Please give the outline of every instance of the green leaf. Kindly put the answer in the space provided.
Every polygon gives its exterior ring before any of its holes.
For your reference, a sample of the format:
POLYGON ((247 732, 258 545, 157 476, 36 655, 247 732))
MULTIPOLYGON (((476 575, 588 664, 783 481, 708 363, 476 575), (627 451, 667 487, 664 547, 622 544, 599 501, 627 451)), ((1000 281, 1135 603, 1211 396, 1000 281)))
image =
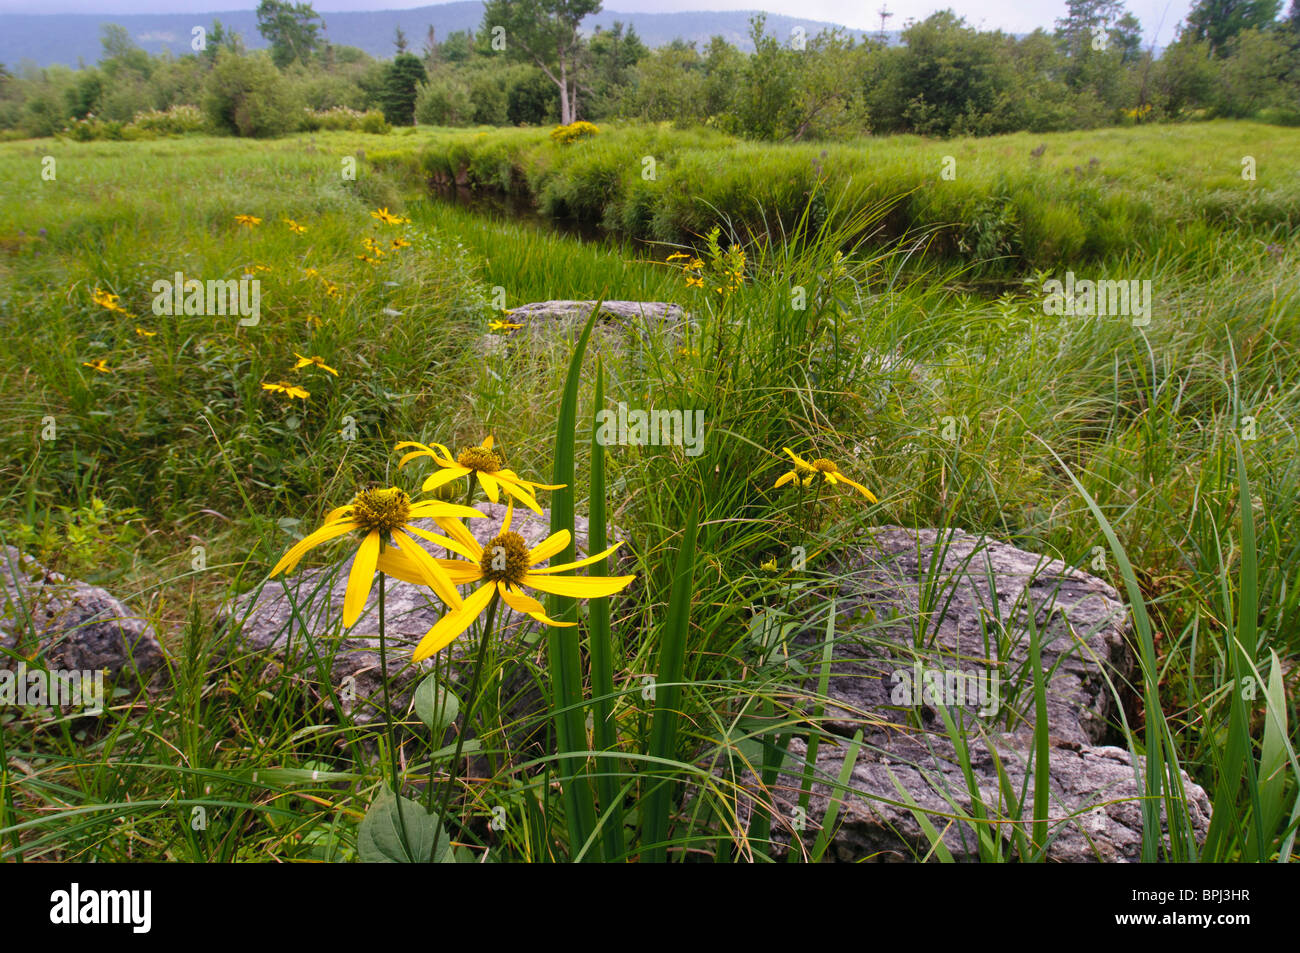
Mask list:
POLYGON ((439 685, 436 674, 431 674, 420 683, 414 694, 414 708, 418 718, 437 736, 453 725, 460 712, 460 700, 455 693, 439 685))
POLYGON ((437 862, 455 863, 449 836, 442 829, 437 815, 426 813, 422 805, 404 797, 398 798, 385 789, 372 803, 359 827, 357 846, 360 860, 365 863, 393 863, 430 862, 436 831, 439 848, 437 862))

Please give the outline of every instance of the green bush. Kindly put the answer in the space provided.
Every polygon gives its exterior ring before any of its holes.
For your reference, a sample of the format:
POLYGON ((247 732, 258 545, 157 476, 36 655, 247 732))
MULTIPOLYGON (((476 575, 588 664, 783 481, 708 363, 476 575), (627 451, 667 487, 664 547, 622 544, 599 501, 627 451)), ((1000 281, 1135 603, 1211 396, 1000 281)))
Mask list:
POLYGON ((240 56, 224 49, 219 52, 216 62, 204 86, 203 111, 214 127, 223 132, 244 137, 267 137, 279 135, 294 128, 297 113, 286 81, 264 53, 240 56))
POLYGON ((417 90, 414 115, 415 121, 423 125, 446 126, 461 126, 469 124, 473 118, 474 106, 469 89, 457 80, 448 76, 438 75, 426 83, 421 84, 417 90))
POLYGON ((305 109, 299 123, 298 130, 307 132, 326 131, 360 131, 378 134, 386 134, 390 129, 381 112, 377 110, 361 111, 343 106, 338 106, 321 110, 305 109))

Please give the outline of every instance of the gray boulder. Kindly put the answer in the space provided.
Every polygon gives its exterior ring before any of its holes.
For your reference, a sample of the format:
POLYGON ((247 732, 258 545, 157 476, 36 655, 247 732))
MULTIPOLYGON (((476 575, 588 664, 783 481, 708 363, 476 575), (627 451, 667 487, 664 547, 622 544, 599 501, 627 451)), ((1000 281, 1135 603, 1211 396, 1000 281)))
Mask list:
MULTIPOLYGON (((774 804, 773 848, 783 853, 797 827, 802 844, 811 845, 833 798, 841 804, 828 856, 841 860, 894 859, 934 856, 930 827, 955 860, 979 858, 976 829, 960 817, 972 816, 972 792, 939 709, 946 706, 968 751, 975 790, 990 816, 1019 821, 1028 833, 1034 786, 1029 763, 1035 720, 1028 633, 1037 630, 1045 679, 1050 748, 1049 860, 1135 861, 1141 857, 1141 813, 1136 768, 1128 751, 1109 745, 1110 723, 1118 720, 1111 689, 1130 673, 1126 609, 1110 584, 1064 564, 968 533, 882 527, 848 543, 828 571, 836 601, 836 639, 821 735, 807 815, 797 811, 808 734, 792 739, 784 772, 767 792, 745 773, 739 807, 746 820, 757 804, 774 804), (849 755, 854 758, 845 791, 834 790, 849 755), (858 729, 864 734, 856 748, 849 740, 858 729)), ((1183 775, 1194 836, 1203 841, 1211 810, 1206 792, 1183 775)), ((803 709, 813 711, 815 680, 808 679, 803 709)), ((1015 824, 1004 823, 991 828, 1008 844, 1015 824)), ((820 649, 801 660, 815 670, 820 649)), ((812 636, 799 640, 811 649, 812 636)))
MULTIPOLYGON (((153 627, 104 589, 54 572, 10 545, 0 548, 0 591, 4 592, 0 611, 0 646, 29 658, 40 658, 49 668, 67 671, 104 671, 111 682, 128 675, 142 681, 159 667, 165 656, 153 627)), ((13 669, 13 661, 0 654, 0 666, 13 669)))
MULTIPOLYGON (((595 301, 552 300, 524 304, 510 310, 501 320, 523 326, 517 330, 499 334, 493 333, 483 336, 479 349, 484 353, 493 354, 518 348, 521 344, 531 351, 541 347, 547 350, 579 334, 595 306, 595 301)), ((604 301, 593 333, 595 344, 610 343, 620 346, 636 336, 658 337, 676 332, 690 317, 679 305, 663 302, 604 301)))

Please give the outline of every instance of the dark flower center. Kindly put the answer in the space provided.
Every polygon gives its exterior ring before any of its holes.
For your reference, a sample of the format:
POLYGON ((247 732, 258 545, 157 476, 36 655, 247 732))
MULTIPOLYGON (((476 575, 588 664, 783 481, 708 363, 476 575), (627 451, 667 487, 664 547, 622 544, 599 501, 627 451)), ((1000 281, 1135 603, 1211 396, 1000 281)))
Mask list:
POLYGON ((528 549, 526 541, 517 533, 507 531, 497 535, 485 545, 480 562, 480 566, 485 578, 494 581, 502 581, 515 585, 521 584, 528 570, 528 549))
POLYGON ((384 489, 369 489, 359 492, 353 502, 353 517, 364 529, 388 534, 407 523, 410 513, 410 501, 406 492, 398 487, 384 489))
POLYGON ((462 448, 457 457, 457 463, 464 467, 483 472, 494 473, 502 469, 503 461, 500 455, 496 452, 481 446, 462 448))

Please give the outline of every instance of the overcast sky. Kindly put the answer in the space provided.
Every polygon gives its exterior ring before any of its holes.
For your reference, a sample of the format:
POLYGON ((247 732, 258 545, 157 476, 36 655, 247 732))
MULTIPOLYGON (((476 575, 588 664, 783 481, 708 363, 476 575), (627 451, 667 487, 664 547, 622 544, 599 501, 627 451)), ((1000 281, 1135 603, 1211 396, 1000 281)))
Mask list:
MULTIPOLYGON (((922 19, 939 9, 951 8, 975 27, 1019 33, 1029 32, 1038 27, 1050 28, 1065 12, 1065 0, 952 0, 946 3, 941 0, 842 0, 608 0, 604 9, 622 12, 661 12, 764 9, 770 12, 833 22, 860 29, 879 29, 881 5, 894 14, 887 22, 887 29, 899 29, 908 18, 922 19)), ((31 0, 0 0, 0 13, 204 13, 256 8, 257 0, 42 0, 38 5, 31 0)), ((1175 25, 1185 16, 1193 0, 1128 0, 1126 7, 1142 21, 1145 44, 1167 45, 1173 38, 1175 25)), ((430 5, 426 0, 314 0, 313 5, 318 12, 404 9, 430 5)))

